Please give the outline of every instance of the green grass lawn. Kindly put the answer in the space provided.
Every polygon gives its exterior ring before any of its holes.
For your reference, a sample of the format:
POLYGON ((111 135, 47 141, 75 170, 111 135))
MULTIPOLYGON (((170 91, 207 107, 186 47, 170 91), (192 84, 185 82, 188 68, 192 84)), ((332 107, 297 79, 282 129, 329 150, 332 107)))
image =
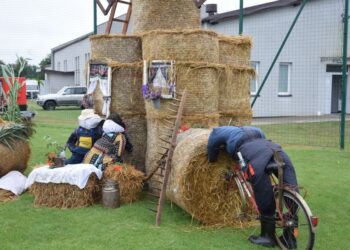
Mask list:
MULTIPOLYGON (((33 197, 27 193, 18 200, 10 203, 0 204, 0 249, 170 249, 264 249, 251 245, 247 240, 248 236, 255 232, 256 228, 239 229, 231 228, 205 228, 192 221, 190 216, 174 205, 166 204, 161 227, 154 226, 155 215, 146 208, 153 207, 147 199, 112 210, 104 209, 100 204, 88 208, 63 210, 33 207, 33 197)), ((316 236, 316 249, 350 249, 348 238, 350 230, 350 197, 347 192, 350 181, 350 150, 340 151, 335 148, 322 148, 299 146, 286 146, 285 148, 296 166, 299 184, 308 191, 306 199, 315 215, 319 216, 319 225, 316 236)), ((37 132, 31 141, 32 145, 32 153, 31 166, 41 162, 45 162, 45 154, 48 150, 47 144, 43 139, 44 135, 49 135, 63 144, 77 123, 76 119, 81 110, 64 109, 48 112, 39 109, 35 119, 37 132)))

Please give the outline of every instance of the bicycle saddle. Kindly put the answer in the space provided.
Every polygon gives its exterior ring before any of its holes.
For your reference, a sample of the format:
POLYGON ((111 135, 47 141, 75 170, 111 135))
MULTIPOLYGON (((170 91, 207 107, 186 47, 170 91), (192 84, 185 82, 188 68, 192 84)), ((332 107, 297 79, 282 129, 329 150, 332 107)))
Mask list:
POLYGON ((281 166, 283 168, 285 164, 283 160, 283 159, 278 152, 274 151, 273 156, 273 157, 266 167, 265 169, 266 173, 270 174, 273 173, 277 173, 278 171, 278 167, 281 166))

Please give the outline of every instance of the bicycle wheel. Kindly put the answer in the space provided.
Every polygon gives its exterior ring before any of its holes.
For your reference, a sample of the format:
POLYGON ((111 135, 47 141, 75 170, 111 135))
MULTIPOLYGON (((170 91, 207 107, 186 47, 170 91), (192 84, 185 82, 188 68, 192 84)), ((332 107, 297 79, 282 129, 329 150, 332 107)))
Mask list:
MULTIPOLYGON (((312 224, 312 214, 308 206, 302 197, 298 193, 283 189, 282 210, 284 211, 280 211, 283 216, 284 221, 283 226, 280 216, 277 216, 276 221, 276 241, 279 246, 283 249, 312 249, 314 244, 315 238, 315 229, 312 224)), ((276 191, 275 196, 277 200, 278 191, 276 191)))

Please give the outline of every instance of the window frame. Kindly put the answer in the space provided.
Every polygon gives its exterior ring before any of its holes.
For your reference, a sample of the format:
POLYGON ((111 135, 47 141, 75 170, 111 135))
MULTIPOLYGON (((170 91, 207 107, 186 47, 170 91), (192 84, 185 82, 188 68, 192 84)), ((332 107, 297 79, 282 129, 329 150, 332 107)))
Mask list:
POLYGON ((253 78, 250 79, 250 94, 251 96, 255 96, 257 94, 259 87, 259 77, 260 65, 260 61, 251 61, 250 63, 251 67, 255 70, 255 79, 253 78), (254 81, 255 83, 255 91, 254 93, 251 89, 251 82, 254 81), (252 64, 255 63, 256 67, 253 67, 252 64))
POLYGON ((279 65, 279 71, 278 84, 277 88, 279 98, 280 97, 285 97, 292 96, 291 93, 291 79, 292 67, 292 63, 290 62, 281 62, 279 65), (288 71, 287 88, 287 92, 280 92, 280 88, 281 74, 281 66, 286 66, 288 67, 288 71))

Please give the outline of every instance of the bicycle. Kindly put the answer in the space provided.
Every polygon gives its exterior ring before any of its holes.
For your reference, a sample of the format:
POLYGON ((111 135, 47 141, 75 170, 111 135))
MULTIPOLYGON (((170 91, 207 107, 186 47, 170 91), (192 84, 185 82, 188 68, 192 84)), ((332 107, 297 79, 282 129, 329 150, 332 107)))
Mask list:
MULTIPOLYGON (((315 233, 318 222, 318 218, 312 215, 312 212, 302 196, 298 192, 296 188, 283 184, 283 171, 284 163, 282 158, 277 151, 273 153, 274 161, 267 166, 265 171, 269 174, 273 188, 275 202, 276 204, 275 222, 276 231, 274 240, 281 249, 295 249, 296 247, 300 249, 312 249, 315 241, 315 233), (286 239, 286 236, 284 232, 291 232, 296 241, 290 246, 288 245, 289 239, 286 239)), ((242 206, 241 211, 244 213, 247 203, 247 198, 259 218, 260 214, 257 204, 255 200, 254 193, 251 185, 247 180, 244 170, 247 166, 242 155, 239 151, 237 154, 239 160, 239 164, 236 164, 226 177, 229 182, 235 181, 242 200, 242 206)))

